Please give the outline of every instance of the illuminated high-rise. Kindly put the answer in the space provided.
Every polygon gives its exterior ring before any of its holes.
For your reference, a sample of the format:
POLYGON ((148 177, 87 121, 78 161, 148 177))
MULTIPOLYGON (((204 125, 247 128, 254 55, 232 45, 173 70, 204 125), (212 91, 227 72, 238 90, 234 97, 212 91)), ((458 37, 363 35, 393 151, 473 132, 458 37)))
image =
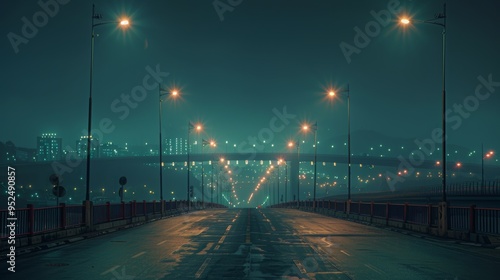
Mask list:
POLYGON ((52 161, 59 160, 62 155, 62 138, 58 137, 55 133, 45 133, 38 137, 37 138, 37 161, 52 161))
POLYGON ((187 154, 187 140, 182 138, 170 138, 165 140, 166 145, 165 146, 165 150, 166 154, 171 155, 176 155, 187 154))
MULTIPOLYGON (((81 136, 79 140, 76 141, 76 150, 79 157, 82 158, 86 157, 87 153, 87 140, 88 136, 81 136)), ((100 157, 100 144, 98 139, 92 137, 91 142, 91 152, 90 154, 92 158, 95 158, 100 157)))

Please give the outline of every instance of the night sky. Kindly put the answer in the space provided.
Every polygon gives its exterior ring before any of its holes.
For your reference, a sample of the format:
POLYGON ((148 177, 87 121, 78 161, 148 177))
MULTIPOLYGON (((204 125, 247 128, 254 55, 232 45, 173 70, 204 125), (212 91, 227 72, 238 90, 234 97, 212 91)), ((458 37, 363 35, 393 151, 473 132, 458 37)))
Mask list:
MULTIPOLYGON (((111 24, 96 27, 93 96, 93 127, 97 129, 100 119, 109 118, 116 129, 100 140, 135 144, 158 141, 158 89, 153 87, 127 116, 116 108, 125 104, 120 101, 122 94, 130 95, 149 73, 147 67, 169 73, 168 77, 163 77, 163 86, 180 87, 182 100, 163 102, 163 137, 186 137, 188 120, 204 122, 206 137, 212 137, 221 142, 239 143, 259 134, 275 116, 273 109, 296 115, 282 131, 276 133, 272 142, 281 145, 296 134, 301 121, 318 121, 318 137, 321 141, 347 134, 347 106, 345 98, 328 103, 324 94, 331 85, 344 89, 350 83, 352 132, 372 130, 387 136, 406 138, 429 138, 433 129, 441 127, 442 50, 441 27, 423 23, 402 29, 395 14, 387 12, 390 4, 419 19, 428 19, 443 10, 443 1, 305 1, 267 1, 261 0, 225 1, 96 1, 96 10, 108 21, 129 14, 131 27, 124 31, 111 24), (342 43, 355 47, 356 26, 363 30, 371 23, 373 37, 347 59, 341 48, 342 43), (390 15, 390 23, 379 24, 373 14, 383 10, 390 15), (228 10, 217 12, 214 3, 221 9, 228 10)), ((20 1, 7 0, 0 3, 2 67, 0 141, 12 141, 18 146, 35 148, 37 136, 43 133, 56 133, 63 138, 63 146, 72 145, 82 135, 86 135, 88 111, 91 19, 92 1, 70 1, 66 4, 58 4, 58 11, 29 38, 15 46, 11 43, 13 34, 23 38, 23 16, 33 23, 33 16, 43 8, 35 1, 20 1)), ((466 114, 452 113, 448 128, 449 142, 476 149, 481 143, 494 148, 499 146, 500 40, 498 36, 500 1, 465 1, 449 1, 447 8, 447 107, 453 111, 455 105, 466 104, 466 114), (481 100, 475 95, 476 88, 482 84, 480 76, 493 85, 480 88, 481 100)))

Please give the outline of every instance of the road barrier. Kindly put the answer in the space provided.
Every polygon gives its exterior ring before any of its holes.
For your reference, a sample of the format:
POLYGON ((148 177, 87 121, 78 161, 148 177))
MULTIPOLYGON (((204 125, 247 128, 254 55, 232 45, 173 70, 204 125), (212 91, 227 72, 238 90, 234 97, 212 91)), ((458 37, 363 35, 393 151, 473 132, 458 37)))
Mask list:
MULTIPOLYGON (((439 213, 437 205, 425 204, 391 203, 357 202, 323 200, 316 203, 316 211, 320 212, 328 210, 333 212, 372 218, 385 219, 387 225, 389 221, 437 228, 439 220, 439 213), (350 208, 346 206, 350 202, 350 208), (347 214, 347 209, 351 210, 347 214)), ((500 235, 500 209, 496 208, 480 208, 473 205, 467 207, 447 206, 447 214, 448 230, 477 234, 500 235)), ((271 206, 273 208, 297 208, 297 204, 303 209, 313 209, 313 201, 292 201, 271 206)))
MULTIPOLYGON (((85 216, 86 210, 84 205, 67 205, 62 203, 58 206, 51 207, 35 208, 31 203, 25 208, 16 209, 15 212, 17 218, 15 231, 16 237, 22 237, 39 235, 41 234, 85 226, 85 216)), ((151 216, 156 215, 161 217, 162 202, 158 201, 146 202, 148 201, 131 201, 127 203, 120 203, 112 204, 108 202, 104 204, 93 205, 90 212, 92 217, 91 224, 96 225, 123 220, 129 220, 133 218, 151 216)), ((187 201, 163 201, 165 215, 170 215, 175 212, 184 212, 188 210, 187 201)), ((0 239, 3 240, 7 239, 9 235, 8 220, 9 211, 3 208, 0 212, 0 239)), ((190 208, 197 210, 205 208, 225 208, 225 206, 214 203, 205 203, 203 207, 202 202, 192 202, 190 208)))

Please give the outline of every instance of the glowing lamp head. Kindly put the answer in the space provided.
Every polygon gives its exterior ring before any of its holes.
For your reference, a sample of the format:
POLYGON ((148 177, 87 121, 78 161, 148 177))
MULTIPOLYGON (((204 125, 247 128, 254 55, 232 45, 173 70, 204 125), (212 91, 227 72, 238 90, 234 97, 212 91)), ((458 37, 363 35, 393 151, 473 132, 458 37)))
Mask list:
POLYGON ((407 18, 403 18, 399 21, 403 24, 406 25, 410 24, 410 20, 407 18))
POLYGON ((175 90, 171 92, 172 96, 176 97, 176 96, 180 95, 179 94, 177 90, 175 90))
POLYGON ((308 125, 303 125, 302 129, 306 131, 310 128, 309 127, 308 125))
POLYGON ((328 92, 328 95, 331 97, 335 96, 335 92, 332 90, 328 92))
POLYGON ((202 127, 201 125, 197 125, 196 128, 197 131, 199 131, 203 128, 202 127))
POLYGON ((120 21, 120 25, 124 27, 127 26, 131 25, 130 24, 128 19, 123 19, 120 21))

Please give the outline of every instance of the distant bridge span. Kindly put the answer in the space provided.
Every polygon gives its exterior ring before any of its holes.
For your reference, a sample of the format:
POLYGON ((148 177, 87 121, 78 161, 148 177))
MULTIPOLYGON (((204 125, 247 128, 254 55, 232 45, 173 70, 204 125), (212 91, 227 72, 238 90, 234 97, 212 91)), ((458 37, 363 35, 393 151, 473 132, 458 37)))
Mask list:
MULTIPOLYGON (((267 161, 271 160, 275 162, 279 159, 287 160, 290 173, 290 185, 297 185, 297 180, 299 177, 299 166, 296 152, 288 153, 197 153, 190 154, 190 161, 197 162, 219 161, 220 157, 231 161, 231 165, 237 160, 241 163, 247 161, 267 161)), ((416 162, 419 158, 411 159, 406 158, 366 156, 358 156, 351 156, 351 163, 354 166, 361 164, 366 165, 382 166, 387 167, 384 175, 392 177, 396 175, 399 168, 406 169, 410 172, 408 175, 412 174, 412 168, 419 169, 432 169, 439 172, 442 166, 436 165, 436 160, 423 160, 416 162)), ((96 167, 101 166, 113 166, 113 162, 127 165, 142 164, 158 164, 159 160, 159 155, 153 155, 151 156, 111 157, 99 158, 91 158, 91 165, 96 167)), ((347 165, 348 159, 347 155, 323 154, 317 154, 317 161, 320 163, 325 162, 341 164, 347 165)), ((39 168, 48 170, 53 169, 55 162, 45 161, 47 162, 22 162, 10 163, 9 166, 32 168, 38 169, 39 168)), ((460 172, 472 172, 476 174, 481 174, 481 164, 467 163, 461 163, 460 172)), ((181 155, 164 155, 162 159, 167 164, 173 162, 183 163, 187 161, 187 154, 181 155)), ((491 174, 500 174, 500 166, 492 165, 485 165, 484 173, 491 174)), ((310 162, 314 160, 314 154, 310 153, 300 153, 299 158, 300 162, 310 162)), ((454 161, 449 160, 446 168, 450 171, 458 171, 454 161)), ((66 160, 68 159, 64 158, 56 162, 59 164, 71 166, 66 160)), ((84 168, 86 158, 82 158, 78 167, 84 168)), ((71 158, 74 167, 75 158, 71 158)))
MULTIPOLYGON (((190 153, 190 161, 195 162, 219 160, 221 158, 232 161, 244 161, 263 160, 265 161, 282 159, 290 162, 294 166, 297 162, 297 152, 281 153, 190 153)), ((411 159, 402 157, 398 158, 392 157, 362 156, 351 156, 351 164, 356 165, 370 165, 392 167, 396 169, 401 166, 404 169, 414 168, 433 169, 440 169, 441 167, 436 164, 436 160, 421 160, 417 157, 411 159)), ((90 162, 103 163, 117 161, 125 163, 129 162, 150 163, 158 163, 159 159, 158 155, 150 156, 107 157, 96 158, 92 158, 90 162)), ((329 154, 317 154, 317 161, 320 162, 347 164, 348 160, 347 155, 329 154)), ((163 160, 165 163, 174 162, 187 162, 187 157, 186 153, 181 155, 163 155, 163 160)), ((466 172, 481 172, 481 163, 466 163, 462 162, 461 171, 466 172)), ((314 153, 300 153, 299 158, 300 162, 310 162, 314 160, 314 153)), ((27 165, 49 165, 53 163, 49 161, 43 162, 17 162, 14 164, 18 166, 27 165)), ((500 166, 488 165, 484 165, 486 171, 500 173, 500 166)), ((456 169, 456 162, 448 160, 446 169, 451 170, 456 169)), ((64 165, 65 158, 58 161, 64 165)), ((0 166, 6 165, 8 164, 1 164, 0 166)), ((81 161, 85 161, 84 157, 81 161)))
MULTIPOLYGON (((202 153, 190 153, 190 161, 195 162, 219 160, 221 158, 232 161, 246 161, 261 160, 265 161, 282 159, 286 161, 290 161, 293 165, 297 160, 297 153, 202 153)), ((407 158, 384 157, 370 156, 351 156, 351 165, 357 165, 361 164, 399 168, 400 164, 403 169, 415 168, 432 169, 442 169, 436 164, 436 160, 421 160, 417 157, 411 159, 407 158)), ((156 163, 160 160, 158 155, 152 156, 116 157, 91 159, 93 161, 113 161, 117 160, 124 161, 139 161, 147 163, 156 163)), ((330 154, 317 154, 317 162, 325 162, 341 164, 348 164, 348 159, 347 155, 330 154)), ((462 162, 460 169, 464 172, 481 172, 481 164, 471 163, 466 163, 462 162)), ((187 162, 187 154, 181 155, 164 155, 162 160, 166 163, 173 162, 187 162)), ((299 162, 310 162, 314 160, 314 153, 300 153, 299 158, 299 162)), ((447 169, 450 170, 456 169, 456 161, 447 161, 447 169)), ((500 166, 486 165, 484 169, 500 171, 500 166)))

